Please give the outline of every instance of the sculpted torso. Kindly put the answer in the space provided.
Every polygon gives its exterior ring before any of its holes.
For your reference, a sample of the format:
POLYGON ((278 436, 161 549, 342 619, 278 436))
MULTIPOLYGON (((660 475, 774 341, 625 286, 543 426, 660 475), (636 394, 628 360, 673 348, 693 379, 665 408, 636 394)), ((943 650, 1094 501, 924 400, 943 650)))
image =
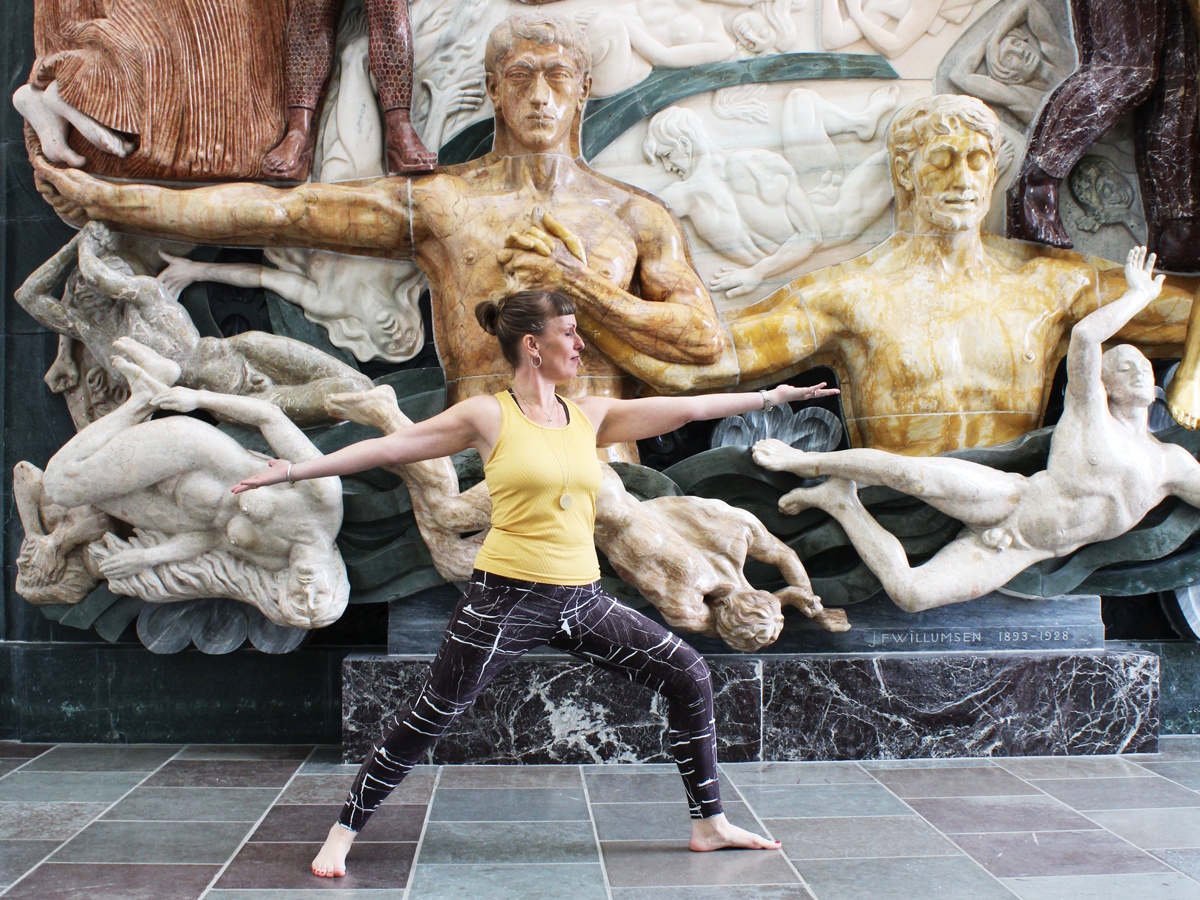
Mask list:
MULTIPOLYGON (((430 280, 433 300, 435 338, 445 365, 450 403, 478 394, 493 393, 507 384, 511 370, 494 339, 478 326, 473 310, 478 302, 505 292, 506 273, 496 256, 503 248, 503 235, 526 230, 546 210, 583 240, 589 265, 595 272, 623 289, 629 289, 639 259, 639 221, 668 216, 647 200, 614 187, 561 157, 496 158, 490 155, 475 163, 470 163, 414 185, 414 205, 420 212, 415 244, 417 262, 430 280)), ((589 346, 584 351, 579 380, 563 389, 564 395, 619 393, 621 371, 589 346)))

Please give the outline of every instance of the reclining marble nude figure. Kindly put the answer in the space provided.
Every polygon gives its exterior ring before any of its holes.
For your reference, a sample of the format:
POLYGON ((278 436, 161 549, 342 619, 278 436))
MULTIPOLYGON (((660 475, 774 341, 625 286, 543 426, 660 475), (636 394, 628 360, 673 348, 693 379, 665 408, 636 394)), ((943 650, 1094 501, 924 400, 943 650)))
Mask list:
POLYGON ((200 408, 260 431, 274 453, 297 461, 321 454, 279 408, 262 400, 173 387, 181 371, 176 364, 125 336, 113 344, 118 355, 112 363, 130 383, 131 395, 123 405, 80 431, 51 458, 40 481, 45 501, 67 510, 86 507, 133 527, 127 541, 110 531, 87 545, 91 563, 114 593, 129 594, 151 603, 222 596, 251 604, 276 624, 310 629, 332 624, 343 612, 349 597, 349 582, 335 539, 343 519, 340 479, 328 478, 239 497, 230 493, 227 485, 267 467, 266 459, 205 422, 185 415, 151 419, 156 410, 187 412, 200 408))
MULTIPOLYGON (((797 555, 749 513, 717 500, 695 497, 663 497, 641 502, 628 493, 612 466, 602 465, 603 481, 597 500, 596 543, 621 577, 651 602, 671 626, 720 638, 735 649, 752 652, 777 640, 783 624, 781 605, 793 606, 827 631, 846 631, 850 626, 843 610, 823 608, 797 555), (788 585, 774 593, 752 587, 741 570, 748 556, 777 567, 788 585)), ((392 468, 407 485, 420 531, 440 574, 449 581, 467 581, 490 518, 491 502, 485 481, 461 492, 453 463, 447 457, 392 468)), ((330 414, 390 434, 411 424, 398 407, 392 387, 384 385, 370 391, 335 395, 325 401, 330 414)))
POLYGON ((1028 566, 1125 533, 1168 495, 1200 507, 1200 464, 1182 447, 1161 443, 1147 430, 1148 409, 1156 397, 1151 363, 1135 348, 1122 343, 1104 352, 1101 346, 1158 294, 1164 276, 1152 277, 1154 257, 1135 247, 1124 268, 1129 290, 1119 299, 1089 314, 1072 328, 1067 358, 1068 380, 1063 412, 1051 440, 1047 469, 1028 477, 953 458, 916 459, 869 448, 810 454, 775 441, 762 441, 753 448, 753 459, 765 468, 827 479, 816 487, 795 489, 780 500, 780 510, 789 515, 813 507, 825 510, 841 524, 857 551, 896 604, 910 613, 969 600, 1001 587, 1028 566), (924 564, 911 568, 901 544, 869 514, 857 496, 857 483, 882 485, 918 498, 965 524, 962 533, 924 564))

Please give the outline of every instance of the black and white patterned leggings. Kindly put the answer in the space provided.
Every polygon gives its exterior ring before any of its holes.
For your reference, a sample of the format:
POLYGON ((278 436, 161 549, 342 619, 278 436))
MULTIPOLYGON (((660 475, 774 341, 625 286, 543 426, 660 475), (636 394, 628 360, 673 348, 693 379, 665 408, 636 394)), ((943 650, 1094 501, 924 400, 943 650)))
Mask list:
POLYGON ((527 651, 547 644, 663 693, 669 699, 668 719, 671 750, 683 779, 692 818, 708 818, 722 813, 718 786, 713 701, 709 669, 702 656, 669 631, 604 593, 598 584, 570 587, 524 582, 476 571, 452 618, 424 686, 405 718, 395 717, 359 771, 338 822, 355 832, 473 701, 491 679, 527 651))

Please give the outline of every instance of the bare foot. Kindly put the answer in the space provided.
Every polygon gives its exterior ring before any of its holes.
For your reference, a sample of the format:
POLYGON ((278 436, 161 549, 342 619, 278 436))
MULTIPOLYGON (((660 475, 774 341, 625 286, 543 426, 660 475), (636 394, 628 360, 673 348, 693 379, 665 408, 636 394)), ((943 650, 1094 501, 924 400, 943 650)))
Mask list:
POLYGON ((764 468, 774 471, 789 471, 801 477, 816 477, 819 473, 819 454, 799 450, 777 439, 760 440, 752 447, 752 457, 755 463, 764 468))
POLYGON ((357 834, 336 822, 331 828, 324 844, 312 862, 311 869, 313 874, 320 877, 333 878, 345 876, 346 870, 345 859, 357 834))
POLYGON ((392 175, 417 175, 423 172, 431 172, 437 168, 437 154, 427 149, 414 128, 407 109, 400 107, 396 109, 389 109, 384 115, 384 129, 386 133, 387 153, 387 174, 392 175))
POLYGON ((857 488, 854 482, 836 477, 830 477, 824 482, 811 488, 797 488, 782 497, 778 505, 779 510, 786 515, 796 515, 807 509, 818 508, 828 512, 856 501, 857 495, 857 488))
POLYGON ((897 106, 899 99, 899 87, 895 85, 889 85, 875 90, 871 94, 862 115, 867 119, 854 129, 857 137, 863 141, 873 140, 883 115, 889 112, 897 106))
POLYGON ((45 93, 27 84, 19 88, 13 96, 13 103, 18 112, 25 118, 37 134, 43 153, 48 160, 78 168, 86 164, 86 158, 69 147, 67 140, 68 121, 50 109, 45 101, 45 93))
POLYGON ((315 140, 314 111, 303 107, 294 107, 288 110, 288 121, 285 136, 265 155, 260 168, 265 177, 287 181, 303 181, 307 179, 312 165, 315 140))
POLYGON ((118 134, 91 117, 67 103, 59 94, 57 80, 47 87, 44 97, 47 108, 73 125, 82 137, 102 151, 123 158, 134 150, 134 143, 123 138, 118 134))
POLYGON ((113 341, 113 347, 134 363, 138 368, 165 387, 174 385, 181 376, 182 370, 178 364, 126 335, 113 341))
POLYGON ((131 398, 140 400, 148 408, 150 399, 163 393, 168 389, 168 385, 159 380, 136 364, 120 356, 115 356, 112 360, 113 367, 124 376, 130 388, 131 398))
POLYGON ((827 608, 812 618, 823 630, 833 633, 845 632, 851 630, 851 625, 848 620, 845 610, 838 608, 827 608))
POLYGON ((763 837, 731 824, 722 813, 712 818, 694 820, 689 846, 692 851, 705 852, 724 849, 751 849, 776 850, 781 847, 780 842, 763 837))
POLYGON ((366 391, 354 391, 327 395, 324 400, 325 412, 333 418, 374 427, 385 434, 395 431, 399 425, 412 424, 399 410, 394 389, 388 385, 381 385, 366 391))

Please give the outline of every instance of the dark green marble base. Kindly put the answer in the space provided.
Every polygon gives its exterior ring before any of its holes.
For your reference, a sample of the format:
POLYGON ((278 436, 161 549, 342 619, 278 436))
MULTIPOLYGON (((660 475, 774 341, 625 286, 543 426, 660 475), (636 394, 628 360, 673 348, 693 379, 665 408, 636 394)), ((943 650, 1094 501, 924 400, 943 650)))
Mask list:
POLYGON ((284 656, 269 656, 250 649, 212 657, 195 651, 166 656, 153 655, 139 646, 21 644, 0 643, 0 739, 30 742, 273 743, 337 743, 341 736, 341 666, 346 650, 309 648, 284 656))
POLYGON ((1160 702, 1161 734, 1200 734, 1200 643, 1183 641, 1161 642, 1149 642, 1111 643, 1110 647, 1147 651, 1158 655, 1161 661, 1160 688, 1160 702))

